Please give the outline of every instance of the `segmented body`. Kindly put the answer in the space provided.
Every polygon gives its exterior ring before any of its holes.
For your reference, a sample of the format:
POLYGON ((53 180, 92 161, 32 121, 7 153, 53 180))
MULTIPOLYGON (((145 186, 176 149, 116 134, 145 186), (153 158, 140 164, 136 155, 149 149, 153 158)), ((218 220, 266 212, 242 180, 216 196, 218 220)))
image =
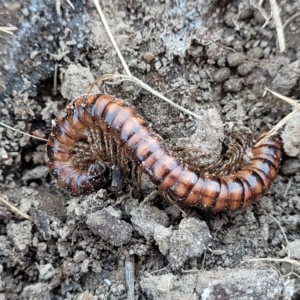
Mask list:
MULTIPOLYGON (((143 117, 137 114, 136 109, 111 95, 84 95, 72 102, 57 119, 47 144, 48 166, 60 186, 75 194, 90 193, 104 186, 108 181, 109 173, 108 168, 117 165, 124 169, 135 164, 143 173, 147 174, 152 182, 157 185, 159 190, 165 192, 173 198, 187 205, 211 210, 215 212, 225 210, 237 210, 258 201, 269 189, 277 174, 282 154, 281 143, 278 137, 272 137, 267 139, 259 145, 255 144, 252 149, 253 157, 250 163, 232 175, 220 176, 200 172, 197 168, 184 164, 180 160, 168 153, 163 144, 162 138, 153 132, 143 117)), ((257 137, 257 142, 262 140, 266 133, 257 137)))

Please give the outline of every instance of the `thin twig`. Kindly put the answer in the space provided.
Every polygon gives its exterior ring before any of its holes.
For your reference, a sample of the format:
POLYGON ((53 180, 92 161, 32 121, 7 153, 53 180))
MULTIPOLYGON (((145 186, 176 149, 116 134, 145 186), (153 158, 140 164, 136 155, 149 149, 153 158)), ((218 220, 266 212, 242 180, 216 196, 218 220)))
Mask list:
POLYGON ((280 222, 275 219, 277 218, 275 218, 271 215, 267 213, 265 214, 270 218, 277 224, 281 231, 284 237, 286 244, 287 246, 289 243, 289 242, 283 229, 280 223, 278 223, 280 222))
POLYGON ((149 272, 149 274, 152 274, 160 272, 167 269, 170 265, 169 263, 168 265, 160 269, 149 272))
POLYGON ((30 134, 19 130, 9 126, 1 122, 0 121, 0 125, 12 130, 22 134, 25 135, 29 136, 33 138, 47 142, 47 139, 41 138, 30 134))
POLYGON ((140 204, 141 206, 147 204, 152 201, 159 195, 159 191, 157 190, 155 190, 151 192, 148 196, 144 198, 142 202, 140 204))
POLYGON ((283 27, 282 22, 280 16, 280 10, 276 0, 269 0, 269 1, 271 8, 273 18, 275 23, 278 41, 279 49, 280 52, 284 52, 286 47, 285 43, 285 39, 283 27))
POLYGON ((93 82, 89 87, 89 88, 95 84, 95 83, 112 79, 120 79, 120 78, 125 81, 130 81, 134 82, 146 90, 177 108, 187 114, 191 115, 197 119, 202 120, 200 116, 189 110, 175 103, 171 100, 166 97, 162 94, 153 89, 145 83, 137 78, 133 76, 130 76, 118 74, 105 74, 93 82))
POLYGON ((33 220, 30 216, 25 213, 21 211, 12 204, 0 196, 0 201, 10 208, 11 210, 17 214, 18 214, 24 218, 32 222, 33 222, 33 220))
POLYGON ((98 1, 99 0, 93 0, 97 10, 99 14, 104 26, 111 41, 116 51, 123 66, 125 71, 126 72, 128 76, 132 76, 132 75, 127 64, 124 59, 122 55, 109 27, 103 12, 98 1))
POLYGON ((283 196, 286 197, 287 197, 287 195, 291 187, 293 181, 293 177, 290 177, 290 178, 287 185, 283 196))
POLYGON ((298 260, 294 260, 287 258, 281 258, 283 259, 277 258, 257 258, 255 259, 251 259, 243 261, 240 263, 253 262, 261 261, 274 262, 285 263, 289 263, 298 267, 300 267, 300 262, 296 261, 298 260))

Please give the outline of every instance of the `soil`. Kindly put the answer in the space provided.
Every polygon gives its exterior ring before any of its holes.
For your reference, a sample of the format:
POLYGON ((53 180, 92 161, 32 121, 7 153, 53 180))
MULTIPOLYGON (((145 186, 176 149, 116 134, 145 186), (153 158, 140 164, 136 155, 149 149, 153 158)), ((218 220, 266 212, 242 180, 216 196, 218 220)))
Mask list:
MULTIPOLYGON (((1 206, 0 235, 0 299, 265 299, 299 299, 300 223, 300 130, 298 114, 282 131, 284 153, 282 167, 271 189, 260 202, 240 211, 214 214, 204 211, 169 206, 145 177, 142 190, 128 186, 117 192, 102 189, 93 195, 75 197, 60 189, 52 179, 46 167, 45 143, 0 126, 0 186, 1 196, 32 217, 33 223, 12 212, 5 205, 1 206), (273 261, 248 261, 270 257, 273 261)), ((176 1, 101 1, 103 10, 116 41, 132 74, 177 103, 200 115, 201 121, 185 114, 131 82, 123 82, 112 85, 104 83, 94 87, 94 91, 112 94, 131 103, 152 125, 153 130, 161 135, 168 146, 196 146, 203 162, 216 159, 222 152, 222 142, 227 140, 228 129, 257 133, 276 124, 291 111, 290 105, 265 92, 266 87, 291 98, 299 100, 300 88, 300 15, 291 19, 284 28, 286 52, 279 52, 274 18, 265 19, 264 15, 270 16, 271 7, 265 0, 262 7, 251 5, 249 1, 180 0, 176 1)), ((0 120, 15 129, 47 137, 56 116, 70 101, 82 94, 93 80, 105 74, 126 74, 91 0, 53 1, 14 1, 0 0, 0 26, 16 26, 15 37, 0 31, 0 120)), ((300 2, 291 0, 277 0, 283 24, 300 10, 300 2)))

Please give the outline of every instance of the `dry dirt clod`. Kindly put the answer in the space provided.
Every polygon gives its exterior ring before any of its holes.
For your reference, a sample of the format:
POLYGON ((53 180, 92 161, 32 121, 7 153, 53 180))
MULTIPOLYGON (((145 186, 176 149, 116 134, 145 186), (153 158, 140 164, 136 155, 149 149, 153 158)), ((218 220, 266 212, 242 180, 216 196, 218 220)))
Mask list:
POLYGON ((288 300, 293 293, 292 283, 286 280, 276 271, 272 269, 253 270, 249 269, 240 269, 233 271, 219 271, 215 272, 207 271, 201 271, 181 276, 176 276, 172 274, 158 275, 159 276, 147 275, 141 279, 141 284, 142 290, 150 297, 157 300, 186 299, 231 299, 235 300, 242 299, 259 299, 263 300, 282 299, 288 300))
POLYGON ((223 67, 219 69, 214 75, 214 81, 218 83, 219 83, 223 82, 229 78, 231 73, 229 68, 225 67, 223 67))
POLYGON ((292 157, 298 157, 300 160, 300 142, 299 144, 300 138, 300 112, 298 112, 286 125, 283 131, 281 136, 283 140, 284 146, 284 150, 286 154, 292 157))
POLYGON ((12 239, 15 248, 19 251, 24 253, 28 251, 28 249, 31 244, 31 240, 32 236, 31 232, 32 228, 32 224, 31 222, 26 220, 26 221, 21 222, 16 224, 15 222, 11 221, 7 226, 7 230, 9 238, 12 239))
POLYGON ((281 172, 286 175, 290 175, 295 174, 298 172, 300 172, 300 160, 296 158, 290 158, 286 160, 285 160, 282 165, 281 168, 281 172))
POLYGON ((35 284, 29 285, 26 287, 24 289, 22 293, 22 299, 25 300, 30 299, 34 300, 38 300, 42 299, 45 300, 49 300, 51 299, 51 295, 50 292, 52 288, 49 284, 40 282, 35 284))
POLYGON ((98 235, 104 240, 115 246, 120 246, 129 242, 132 236, 132 226, 128 223, 124 221, 118 219, 114 216, 110 214, 107 210, 103 209, 103 210, 95 212, 89 215, 86 222, 92 232, 96 235, 98 235))
POLYGON ((38 166, 31 170, 26 172, 22 177, 22 181, 26 184, 29 180, 40 179, 45 179, 49 172, 48 167, 46 166, 38 166))
POLYGON ((237 69, 238 73, 242 76, 246 76, 246 75, 250 74, 257 65, 257 63, 252 61, 248 61, 248 62, 241 63, 238 67, 237 69))
POLYGON ((289 242, 287 246, 286 247, 289 252, 289 254, 291 258, 291 259, 300 260, 300 239, 298 239, 292 242, 289 242))
MULTIPOLYGON (((68 100, 72 100, 78 97, 78 95, 79 95, 83 94, 90 84, 94 82, 94 77, 90 70, 90 69, 84 67, 78 64, 71 64, 66 71, 64 75, 65 80, 62 84, 61 91, 62 95, 68 100)), ((95 85, 90 92, 91 93, 99 93, 99 90, 95 85)))
POLYGON ((272 89, 279 93, 283 94, 284 95, 288 95, 290 92, 295 86, 299 80, 300 76, 300 60, 297 60, 285 66, 281 67, 276 76, 273 80, 272 83, 272 89), (298 72, 292 72, 290 68, 294 69, 298 72))
POLYGON ((238 92, 242 90, 244 81, 242 78, 237 79, 233 78, 226 80, 223 87, 225 91, 230 92, 238 92))
POLYGON ((131 221, 133 226, 135 230, 139 232, 139 234, 143 236, 148 240, 152 238, 153 238, 155 230, 157 226, 161 225, 165 227, 169 225, 169 220, 167 214, 163 211, 162 211, 155 207, 153 206, 145 205, 140 207, 134 208, 131 212, 131 221))
POLYGON ((197 219, 193 218, 183 219, 179 225, 178 230, 173 230, 160 226, 155 227, 154 234, 154 238, 159 246, 160 252, 166 256, 172 268, 177 269, 183 266, 186 261, 191 258, 200 257, 203 253, 208 245, 211 238, 209 230, 205 222, 202 222, 197 219))
POLYGON ((235 67, 239 65, 245 61, 245 57, 244 55, 239 53, 234 52, 229 54, 228 53, 227 59, 228 65, 232 67, 235 67))

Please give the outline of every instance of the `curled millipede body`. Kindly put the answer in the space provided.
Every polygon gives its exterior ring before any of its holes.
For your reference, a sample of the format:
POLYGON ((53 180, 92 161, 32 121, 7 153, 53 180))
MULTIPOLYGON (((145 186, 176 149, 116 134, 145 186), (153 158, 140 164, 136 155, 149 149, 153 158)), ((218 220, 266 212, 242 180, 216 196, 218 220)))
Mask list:
POLYGON ((269 189, 277 174, 282 154, 281 143, 278 137, 271 137, 258 144, 265 137, 266 133, 262 133, 258 138, 252 149, 253 157, 249 163, 232 175, 218 175, 200 172, 198 168, 186 164, 169 154, 163 144, 162 138, 153 132, 143 117, 138 114, 134 108, 121 100, 109 95, 83 95, 70 103, 57 119, 51 133, 47 144, 48 166, 60 186, 75 194, 90 193, 106 185, 109 181, 110 169, 116 166, 128 174, 128 169, 137 168, 142 172, 148 175, 151 181, 158 186, 158 189, 184 204, 214 211, 235 210, 245 207, 259 200, 269 189))

